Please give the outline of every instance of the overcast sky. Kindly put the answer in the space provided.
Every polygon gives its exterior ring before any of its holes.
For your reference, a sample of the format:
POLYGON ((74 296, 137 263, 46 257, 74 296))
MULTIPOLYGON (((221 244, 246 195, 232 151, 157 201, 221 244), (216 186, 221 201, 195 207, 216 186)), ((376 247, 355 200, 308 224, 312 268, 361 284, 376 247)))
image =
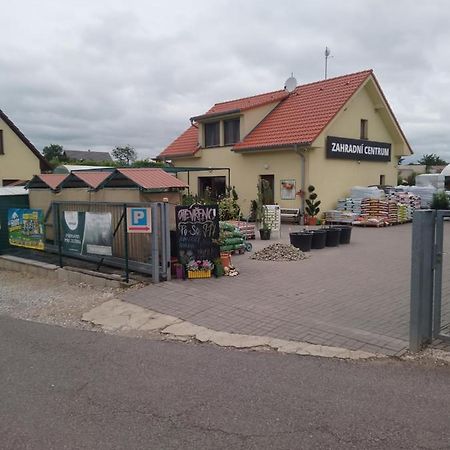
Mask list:
POLYGON ((84 149, 110 150, 116 146, 128 144, 134 146, 142 157, 155 156, 189 125, 189 117, 203 113, 215 102, 251 95, 283 88, 286 79, 292 71, 300 84, 322 79, 324 74, 324 49, 328 44, 333 56, 329 61, 329 77, 373 68, 378 79, 413 149, 417 154, 436 153, 450 161, 450 1, 416 2, 397 0, 294 1, 218 0, 201 1, 101 0, 23 0, 6 4, 0 15, 2 50, 0 54, 0 107, 39 149, 50 143, 62 144, 66 149, 84 149))

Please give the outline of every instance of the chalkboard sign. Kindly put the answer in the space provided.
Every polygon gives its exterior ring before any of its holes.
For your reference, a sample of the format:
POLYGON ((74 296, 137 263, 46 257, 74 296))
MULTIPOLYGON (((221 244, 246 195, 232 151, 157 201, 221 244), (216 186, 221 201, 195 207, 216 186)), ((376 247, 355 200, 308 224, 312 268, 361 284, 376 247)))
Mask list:
POLYGON ((219 233, 219 218, 217 205, 193 205, 189 206, 176 206, 176 220, 178 247, 178 256, 181 263, 185 264, 190 260, 208 260, 213 261, 220 257, 220 251, 218 243, 219 233))

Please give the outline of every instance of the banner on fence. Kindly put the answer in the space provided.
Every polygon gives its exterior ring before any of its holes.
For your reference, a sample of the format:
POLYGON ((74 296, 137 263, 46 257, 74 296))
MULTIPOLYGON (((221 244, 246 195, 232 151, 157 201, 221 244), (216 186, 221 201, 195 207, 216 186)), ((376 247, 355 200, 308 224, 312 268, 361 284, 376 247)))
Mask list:
POLYGON ((43 211, 40 209, 22 209, 12 208, 8 210, 8 227, 9 241, 10 245, 15 246, 40 250, 44 250, 44 234, 43 211))
POLYGON ((64 211, 62 222, 62 245, 64 251, 81 254, 83 242, 85 221, 85 212, 73 211, 64 211))
POLYGON ((179 259, 181 263, 186 263, 190 260, 208 260, 213 261, 220 257, 220 249, 218 244, 219 234, 219 218, 217 205, 194 205, 190 206, 176 206, 176 221, 179 259))
POLYGON ((62 243, 64 251, 80 254, 92 254, 106 256, 112 256, 112 251, 113 234, 112 229, 112 217, 111 213, 98 213, 75 211, 64 211, 62 223, 62 243))

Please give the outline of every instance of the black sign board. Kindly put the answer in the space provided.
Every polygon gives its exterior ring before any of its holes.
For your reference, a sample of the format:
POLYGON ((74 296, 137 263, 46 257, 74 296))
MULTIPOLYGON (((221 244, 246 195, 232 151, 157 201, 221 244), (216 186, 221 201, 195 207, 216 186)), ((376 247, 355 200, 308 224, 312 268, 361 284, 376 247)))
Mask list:
POLYGON ((363 161, 391 161, 391 144, 389 143, 380 142, 356 139, 342 138, 341 137, 327 136, 326 154, 327 158, 343 159, 347 159, 363 161))
POLYGON ((193 205, 189 206, 176 206, 176 221, 178 245, 178 254, 180 262, 185 264, 190 260, 208 260, 213 261, 220 257, 220 249, 218 244, 219 234, 219 217, 217 205, 193 205))

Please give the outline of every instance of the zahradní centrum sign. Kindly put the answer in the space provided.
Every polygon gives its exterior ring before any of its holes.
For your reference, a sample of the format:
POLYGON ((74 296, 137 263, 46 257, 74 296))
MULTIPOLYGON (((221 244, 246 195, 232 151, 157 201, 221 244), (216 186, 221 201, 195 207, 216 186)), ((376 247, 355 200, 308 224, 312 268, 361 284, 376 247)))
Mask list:
POLYGON ((391 144, 389 143, 380 142, 356 139, 342 138, 341 137, 327 136, 326 154, 327 158, 346 159, 370 161, 391 161, 391 144))

